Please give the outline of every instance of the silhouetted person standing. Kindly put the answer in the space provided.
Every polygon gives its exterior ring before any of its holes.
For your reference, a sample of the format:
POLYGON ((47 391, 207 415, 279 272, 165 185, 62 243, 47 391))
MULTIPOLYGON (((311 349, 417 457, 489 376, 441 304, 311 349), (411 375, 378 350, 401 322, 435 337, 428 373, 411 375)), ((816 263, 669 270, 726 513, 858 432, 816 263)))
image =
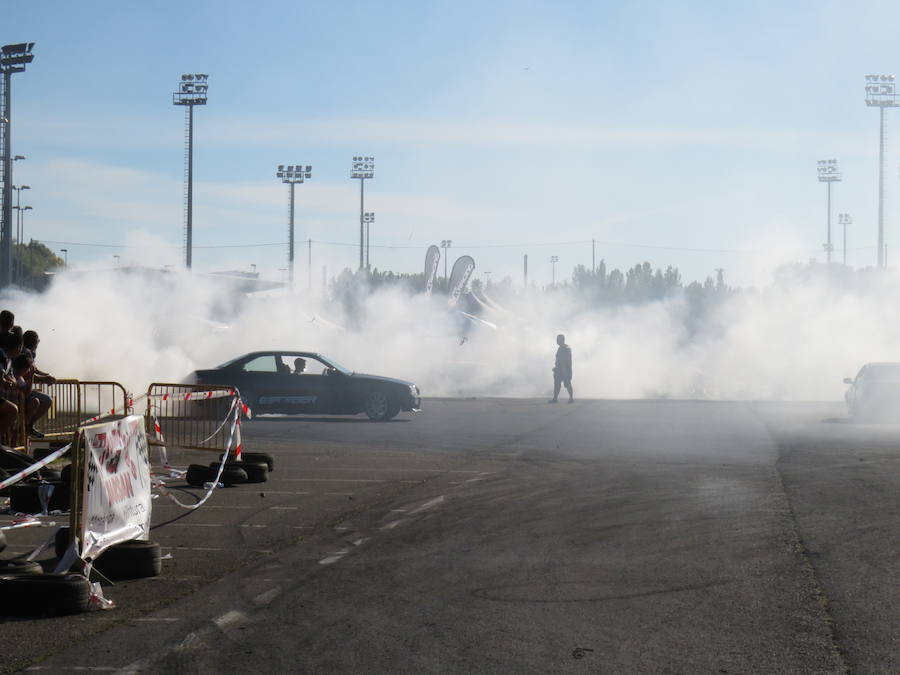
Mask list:
POLYGON ((570 347, 565 342, 565 335, 559 334, 556 339, 558 346, 553 370, 554 376, 554 391, 553 398, 548 401, 550 403, 557 403, 561 387, 564 385, 569 394, 569 403, 573 403, 573 391, 571 382, 572 374, 572 356, 570 347))

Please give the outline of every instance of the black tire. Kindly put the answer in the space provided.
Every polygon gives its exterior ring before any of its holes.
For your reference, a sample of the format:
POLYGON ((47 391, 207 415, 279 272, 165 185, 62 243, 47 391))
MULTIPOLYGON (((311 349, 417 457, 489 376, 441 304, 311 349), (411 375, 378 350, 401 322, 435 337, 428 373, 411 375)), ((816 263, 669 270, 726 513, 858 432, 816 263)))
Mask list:
POLYGON ((0 577, 24 575, 38 575, 43 573, 43 569, 40 564, 34 561, 27 561, 23 559, 11 559, 9 560, 0 560, 0 577))
POLYGON ((274 457, 270 453, 254 452, 241 452, 241 461, 246 462, 253 462, 258 463, 263 462, 267 465, 269 473, 274 471, 274 457))
MULTIPOLYGON (((226 463, 219 480, 226 486, 245 483, 249 482, 247 473, 242 468, 226 463)), ((214 479, 218 469, 218 464, 209 470, 212 475, 211 480, 214 479)))
POLYGON ((131 540, 111 546, 98 556, 94 566, 100 574, 110 579, 133 579, 160 576, 161 571, 161 552, 160 545, 156 542, 141 540, 131 540))
POLYGON ((387 419, 389 420, 395 418, 399 413, 401 409, 400 404, 392 400, 388 413, 387 419))
MULTIPOLYGON (((37 514, 43 512, 39 494, 40 483, 32 482, 21 482, 10 487, 10 510, 14 512, 32 514, 37 514)), ((69 485, 61 481, 46 481, 55 488, 50 497, 48 505, 48 511, 69 511, 70 494, 69 485)))
POLYGON ((0 468, 4 469, 14 474, 35 463, 34 459, 26 454, 4 446, 0 446, 0 468))
POLYGON ((206 483, 212 480, 215 474, 211 472, 207 466, 193 464, 188 467, 186 475, 186 480, 189 485, 197 487, 202 487, 206 483))
POLYGON ((364 411, 371 421, 383 421, 387 420, 392 405, 390 397, 387 393, 381 390, 375 390, 366 395, 364 406, 364 411))
MULTIPOLYGON (((226 462, 226 471, 233 467, 243 470, 247 476, 246 483, 262 483, 268 481, 268 465, 263 462, 251 462, 245 461, 235 462, 226 462)), ((213 462, 210 466, 210 471, 215 472, 220 464, 213 462)))
POLYGON ((4 614, 16 616, 49 616, 81 613, 89 610, 90 598, 90 584, 86 578, 80 575, 46 574, 35 574, 4 577, 0 577, 0 608, 4 614))
POLYGON ((70 540, 69 536, 70 530, 68 526, 62 526, 57 531, 55 535, 54 545, 54 549, 57 559, 61 559, 67 550, 70 544, 70 540))

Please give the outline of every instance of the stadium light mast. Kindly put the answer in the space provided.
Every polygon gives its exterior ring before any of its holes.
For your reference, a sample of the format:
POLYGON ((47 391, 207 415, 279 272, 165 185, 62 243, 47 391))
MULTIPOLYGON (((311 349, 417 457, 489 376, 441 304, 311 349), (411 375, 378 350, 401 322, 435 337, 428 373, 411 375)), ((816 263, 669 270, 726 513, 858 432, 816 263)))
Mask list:
POLYGON ((365 265, 368 272, 370 269, 369 245, 370 237, 370 225, 375 222, 375 216, 374 212, 365 212, 363 215, 363 219, 365 226, 365 265))
POLYGON ((13 73, 24 72, 26 65, 32 62, 34 58, 32 51, 34 42, 11 44, 0 47, 0 73, 2 73, 2 92, 0 92, 0 122, 3 126, 0 141, 2 148, 0 152, 0 162, 2 162, 2 209, 0 213, 0 261, 0 288, 8 286, 12 283, 13 274, 12 265, 12 179, 11 134, 11 77, 13 73))
POLYGON ((844 213, 840 213, 838 216, 839 224, 841 224, 843 228, 843 263, 846 267, 847 261, 847 226, 853 223, 850 214, 844 213))
POLYGON ((552 266, 552 285, 556 286, 555 285, 555 277, 556 265, 559 260, 558 256, 554 255, 550 257, 550 261, 552 266))
POLYGON ((880 123, 879 148, 878 218, 878 240, 877 265, 880 269, 885 266, 884 225, 883 221, 884 209, 884 169, 885 157, 884 116, 885 108, 900 106, 896 99, 894 75, 865 75, 865 83, 866 105, 870 107, 878 107, 880 123))
POLYGON ((18 264, 16 265, 15 255, 13 262, 14 280, 17 276, 21 284, 24 277, 24 272, 21 246, 24 233, 23 220, 20 205, 21 190, 31 190, 30 186, 26 185, 17 186, 13 185, 12 189, 17 191, 16 204, 15 208, 17 211, 17 220, 16 241, 19 245, 19 249, 18 264), (18 274, 16 274, 16 268, 18 268, 18 274))
POLYGON ((832 200, 832 183, 841 181, 842 177, 838 168, 837 160, 833 159, 827 160, 819 160, 817 168, 818 180, 827 184, 827 238, 824 247, 827 263, 831 263, 833 248, 831 234, 832 230, 831 226, 832 200))
POLYGON ((445 283, 448 283, 447 274, 447 268, 448 250, 452 245, 452 240, 442 240, 440 246, 444 251, 444 260, 445 276, 444 274, 445 283))
POLYGON ((364 237, 365 226, 364 217, 364 180, 374 178, 375 158, 368 156, 353 156, 351 178, 360 180, 360 253, 359 268, 362 269, 364 265, 364 248, 365 244, 364 237))
POLYGON ((284 183, 290 186, 289 208, 288 259, 289 286, 293 288, 294 274, 295 242, 294 214, 295 208, 295 184, 301 184, 307 179, 311 179, 311 166, 307 165, 279 165, 276 175, 284 183))
POLYGON ((179 90, 173 94, 173 104, 186 106, 185 170, 185 267, 190 270, 192 266, 192 177, 193 151, 193 106, 198 105, 203 105, 207 104, 208 80, 208 74, 182 74, 179 90))

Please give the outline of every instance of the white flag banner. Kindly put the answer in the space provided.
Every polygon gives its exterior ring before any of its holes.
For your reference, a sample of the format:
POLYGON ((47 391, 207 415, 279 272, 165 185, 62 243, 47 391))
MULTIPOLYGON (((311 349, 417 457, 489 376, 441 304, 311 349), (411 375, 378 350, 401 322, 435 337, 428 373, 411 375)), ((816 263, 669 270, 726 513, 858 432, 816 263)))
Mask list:
POLYGON ((430 296, 432 292, 434 282, 436 278, 438 270, 438 266, 441 256, 439 248, 432 244, 428 249, 426 253, 424 273, 425 285, 425 293, 430 296))
POLYGON ((83 427, 86 475, 80 537, 82 559, 93 559, 111 545, 133 539, 148 539, 151 517, 151 489, 149 456, 143 418, 139 416, 129 416, 113 422, 83 427))

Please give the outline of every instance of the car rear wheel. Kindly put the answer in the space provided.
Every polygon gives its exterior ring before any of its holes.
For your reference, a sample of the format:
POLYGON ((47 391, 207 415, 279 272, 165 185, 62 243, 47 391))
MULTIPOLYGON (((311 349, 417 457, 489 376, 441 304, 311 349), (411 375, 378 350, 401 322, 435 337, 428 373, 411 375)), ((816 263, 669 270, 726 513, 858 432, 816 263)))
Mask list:
POLYGON ((386 392, 378 390, 371 392, 366 396, 364 410, 369 419, 373 421, 384 421, 390 418, 391 406, 391 402, 386 392))

